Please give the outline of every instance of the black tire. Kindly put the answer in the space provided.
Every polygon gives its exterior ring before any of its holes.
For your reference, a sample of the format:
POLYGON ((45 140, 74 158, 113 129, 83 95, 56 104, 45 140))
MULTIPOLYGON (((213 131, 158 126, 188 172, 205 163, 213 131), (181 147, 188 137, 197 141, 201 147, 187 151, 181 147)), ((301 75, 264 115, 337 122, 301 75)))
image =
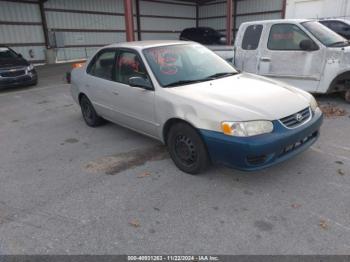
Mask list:
POLYGON ((83 117, 84 120, 87 125, 91 127, 96 127, 101 125, 104 123, 104 119, 99 116, 98 115, 95 110, 92 104, 88 98, 84 95, 83 95, 80 100, 80 105, 83 117))
POLYGON ((189 174, 195 175, 204 172, 208 167, 210 163, 210 159, 205 145, 202 140, 202 139, 195 129, 189 125, 185 123, 177 123, 172 126, 167 136, 167 144, 170 155, 176 166, 181 170, 189 174))

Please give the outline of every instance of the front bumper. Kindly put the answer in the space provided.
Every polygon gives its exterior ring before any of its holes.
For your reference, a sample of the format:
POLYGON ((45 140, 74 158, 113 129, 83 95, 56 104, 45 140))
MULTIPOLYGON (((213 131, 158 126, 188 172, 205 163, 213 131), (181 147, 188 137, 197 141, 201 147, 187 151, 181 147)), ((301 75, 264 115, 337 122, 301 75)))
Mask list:
POLYGON ((207 130, 199 130, 202 136, 208 149, 211 160, 215 163, 222 164, 237 169, 247 171, 253 171, 263 169, 284 161, 306 150, 318 139, 320 131, 320 127, 323 121, 323 116, 319 108, 314 114, 311 120, 307 123, 295 129, 288 129, 282 125, 279 121, 274 121, 274 131, 269 134, 260 135, 252 137, 234 137, 225 135, 219 132, 207 130))
POLYGON ((31 85, 36 84, 38 80, 37 72, 34 70, 28 74, 16 77, 1 77, 0 80, 0 88, 4 88, 20 86, 31 85))

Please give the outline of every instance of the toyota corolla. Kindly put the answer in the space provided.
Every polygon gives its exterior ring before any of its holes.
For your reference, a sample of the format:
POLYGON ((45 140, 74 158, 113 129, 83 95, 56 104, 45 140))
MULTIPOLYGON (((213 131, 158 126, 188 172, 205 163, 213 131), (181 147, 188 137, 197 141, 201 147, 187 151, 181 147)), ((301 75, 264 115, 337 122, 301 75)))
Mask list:
POLYGON ((212 163, 217 163, 241 170, 252 171, 268 167, 281 162, 307 149, 318 139, 323 117, 314 97, 305 91, 262 77, 237 71, 230 64, 202 45, 193 42, 171 41, 142 41, 110 45, 101 49, 84 65, 76 67, 72 73, 72 96, 80 106, 86 124, 93 127, 97 126, 108 120, 161 141, 166 145, 173 161, 180 170, 192 174, 202 173, 212 163))

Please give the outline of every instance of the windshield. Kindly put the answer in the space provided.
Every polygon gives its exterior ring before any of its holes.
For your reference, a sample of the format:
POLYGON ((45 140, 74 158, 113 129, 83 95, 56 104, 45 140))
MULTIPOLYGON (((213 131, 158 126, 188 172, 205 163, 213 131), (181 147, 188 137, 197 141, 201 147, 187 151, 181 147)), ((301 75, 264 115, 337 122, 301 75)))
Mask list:
POLYGON ((18 55, 14 52, 8 48, 4 47, 0 47, 0 59, 16 58, 18 58, 18 55))
POLYGON ((346 39, 334 32, 330 29, 316 21, 308 21, 310 22, 305 22, 301 24, 313 35, 321 42, 326 46, 330 47, 333 46, 343 46, 348 45, 348 43, 346 39))
POLYGON ((239 73, 230 64, 202 45, 196 44, 186 44, 182 45, 175 45, 150 48, 143 51, 147 61, 150 66, 160 85, 164 87, 168 87, 182 85, 211 80, 228 76, 239 73))

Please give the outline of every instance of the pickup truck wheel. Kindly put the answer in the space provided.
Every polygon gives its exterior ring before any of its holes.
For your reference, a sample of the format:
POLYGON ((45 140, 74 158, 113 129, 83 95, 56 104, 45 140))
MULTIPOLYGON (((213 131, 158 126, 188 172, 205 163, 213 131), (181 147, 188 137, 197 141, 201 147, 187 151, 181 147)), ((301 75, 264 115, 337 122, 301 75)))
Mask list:
POLYGON ((85 121, 87 125, 91 127, 95 127, 99 126, 104 123, 104 122, 103 118, 99 117, 94 108, 92 104, 88 98, 85 95, 81 97, 80 102, 81 109, 84 121, 85 121))
POLYGON ((205 171, 209 165, 210 162, 207 150, 200 136, 194 128, 187 124, 183 123, 178 123, 171 127, 167 137, 167 144, 170 155, 175 164, 178 168, 184 172, 194 175, 205 171))

